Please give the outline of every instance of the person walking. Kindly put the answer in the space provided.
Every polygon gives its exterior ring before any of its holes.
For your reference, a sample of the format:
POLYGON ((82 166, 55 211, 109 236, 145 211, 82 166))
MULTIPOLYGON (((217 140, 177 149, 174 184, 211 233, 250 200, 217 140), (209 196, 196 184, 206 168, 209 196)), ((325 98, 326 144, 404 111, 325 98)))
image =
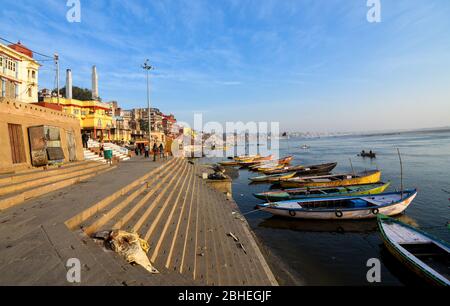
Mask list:
POLYGON ((149 158, 149 146, 147 143, 144 148, 145 152, 145 158, 149 158))
POLYGON ((156 158, 159 150, 157 145, 158 144, 154 143, 152 151, 153 151, 153 161, 156 162, 156 158))
POLYGON ((87 133, 84 133, 82 136, 83 148, 88 149, 88 145, 89 135, 88 137, 87 133))
POLYGON ((138 156, 139 156, 139 146, 137 145, 135 145, 135 155, 138 156))
POLYGON ((101 142, 100 149, 100 155, 99 153, 100 157, 104 157, 104 146, 103 142, 101 142))
POLYGON ((161 143, 159 147, 159 152, 161 161, 164 157, 164 147, 162 143, 161 143))

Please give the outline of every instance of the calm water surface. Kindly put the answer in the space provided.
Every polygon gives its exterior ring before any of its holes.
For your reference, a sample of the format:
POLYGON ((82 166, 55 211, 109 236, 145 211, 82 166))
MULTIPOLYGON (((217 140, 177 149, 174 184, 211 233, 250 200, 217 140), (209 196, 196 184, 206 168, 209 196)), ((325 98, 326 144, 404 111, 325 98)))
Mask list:
MULTIPOLYGON (((418 188, 419 195, 403 216, 398 217, 408 223, 422 228, 444 240, 450 241, 450 230, 445 226, 450 219, 449 195, 444 190, 450 191, 450 131, 440 132, 424 132, 393 134, 370 136, 355 136, 311 139, 293 139, 280 141, 281 155, 293 155, 296 160, 292 163, 306 165, 338 161, 338 166, 334 172, 352 172, 350 157, 355 171, 363 171, 367 169, 382 169, 383 180, 392 182, 391 190, 400 189, 400 169, 397 148, 401 149, 404 168, 404 188, 418 188), (376 151, 378 159, 373 160, 357 157, 357 153, 364 149, 376 151), (301 149, 302 144, 308 144, 311 149, 305 150, 301 149)), ((299 279, 307 285, 366 285, 367 259, 378 258, 382 261, 382 285, 421 285, 419 281, 398 263, 384 248, 377 229, 376 221, 323 221, 292 220, 273 217, 266 212, 255 212, 245 216, 259 238, 289 269, 299 279)), ((239 175, 233 179, 233 189, 234 197, 243 213, 251 212, 259 201, 251 194, 268 190, 271 185, 249 185, 249 177, 259 175, 245 170, 239 170, 239 175)))

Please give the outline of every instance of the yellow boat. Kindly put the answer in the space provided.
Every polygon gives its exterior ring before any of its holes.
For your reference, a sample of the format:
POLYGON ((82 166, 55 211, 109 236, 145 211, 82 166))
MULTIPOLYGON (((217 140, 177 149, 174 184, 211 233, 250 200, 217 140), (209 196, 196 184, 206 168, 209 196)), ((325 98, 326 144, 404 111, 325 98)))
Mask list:
POLYGON ((237 166, 241 164, 242 163, 248 162, 252 162, 254 159, 259 158, 258 156, 248 157, 240 156, 242 157, 235 157, 234 160, 229 161, 225 161, 219 162, 219 165, 224 166, 237 166))
POLYGON ((260 155, 255 155, 253 156, 238 156, 234 158, 235 161, 240 162, 249 162, 255 160, 253 159, 257 159, 261 157, 260 155))
POLYGON ((356 185, 369 184, 378 183, 381 179, 381 172, 377 170, 374 170, 361 173, 356 175, 352 174, 345 174, 329 175, 321 176, 301 177, 297 177, 285 180, 280 182, 282 188, 288 188, 313 187, 338 187, 356 185))
POLYGON ((252 168, 250 169, 260 172, 269 171, 278 170, 282 169, 286 167, 285 165, 278 165, 272 164, 274 165, 259 165, 252 168))
POLYGON ((292 172, 292 173, 283 174, 267 175, 258 177, 248 178, 253 182, 257 182, 274 183, 278 182, 292 178, 296 175, 296 172, 292 172))

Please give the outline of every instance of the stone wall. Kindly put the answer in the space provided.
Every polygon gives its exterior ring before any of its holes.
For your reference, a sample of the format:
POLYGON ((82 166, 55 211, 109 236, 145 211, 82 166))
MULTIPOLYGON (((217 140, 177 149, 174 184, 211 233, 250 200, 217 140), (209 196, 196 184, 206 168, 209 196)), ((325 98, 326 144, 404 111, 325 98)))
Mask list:
POLYGON ((72 116, 59 111, 39 106, 4 98, 0 98, 0 172, 14 171, 32 167, 30 155, 30 148, 28 136, 28 128, 34 126, 46 125, 60 128, 61 141, 61 145, 64 152, 66 162, 69 162, 69 155, 66 132, 72 132, 75 138, 76 156, 78 161, 84 160, 81 136, 81 130, 79 120, 72 116), (13 164, 11 147, 8 129, 8 124, 20 124, 22 128, 26 159, 26 163, 13 164))

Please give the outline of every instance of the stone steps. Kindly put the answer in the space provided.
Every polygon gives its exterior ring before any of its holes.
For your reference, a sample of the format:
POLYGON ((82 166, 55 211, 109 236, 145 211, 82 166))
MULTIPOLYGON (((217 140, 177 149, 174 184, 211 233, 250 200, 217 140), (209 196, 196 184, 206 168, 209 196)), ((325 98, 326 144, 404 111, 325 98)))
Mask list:
POLYGON ((99 166, 98 164, 87 163, 80 167, 77 166, 72 169, 67 168, 68 169, 58 170, 64 172, 60 175, 57 169, 54 174, 43 178, 39 178, 22 183, 12 184, 0 188, 0 211, 22 203, 26 201, 66 187, 88 179, 95 176, 116 168, 106 165, 99 166), (69 169, 70 173, 65 171, 69 169))
POLYGON ((65 224, 72 230, 83 229, 84 234, 91 235, 99 231, 117 229, 138 233, 140 237, 148 242, 150 247, 147 255, 156 268, 164 274, 176 279, 175 274, 182 278, 176 281, 188 280, 193 284, 220 285, 270 285, 275 283, 264 267, 265 261, 257 256, 257 246, 249 241, 251 237, 245 232, 246 223, 234 217, 231 202, 222 194, 210 188, 200 176, 205 170, 201 167, 189 164, 183 159, 173 159, 162 166, 68 220, 65 224), (229 231, 236 235, 245 248, 246 252, 228 235, 229 231))

